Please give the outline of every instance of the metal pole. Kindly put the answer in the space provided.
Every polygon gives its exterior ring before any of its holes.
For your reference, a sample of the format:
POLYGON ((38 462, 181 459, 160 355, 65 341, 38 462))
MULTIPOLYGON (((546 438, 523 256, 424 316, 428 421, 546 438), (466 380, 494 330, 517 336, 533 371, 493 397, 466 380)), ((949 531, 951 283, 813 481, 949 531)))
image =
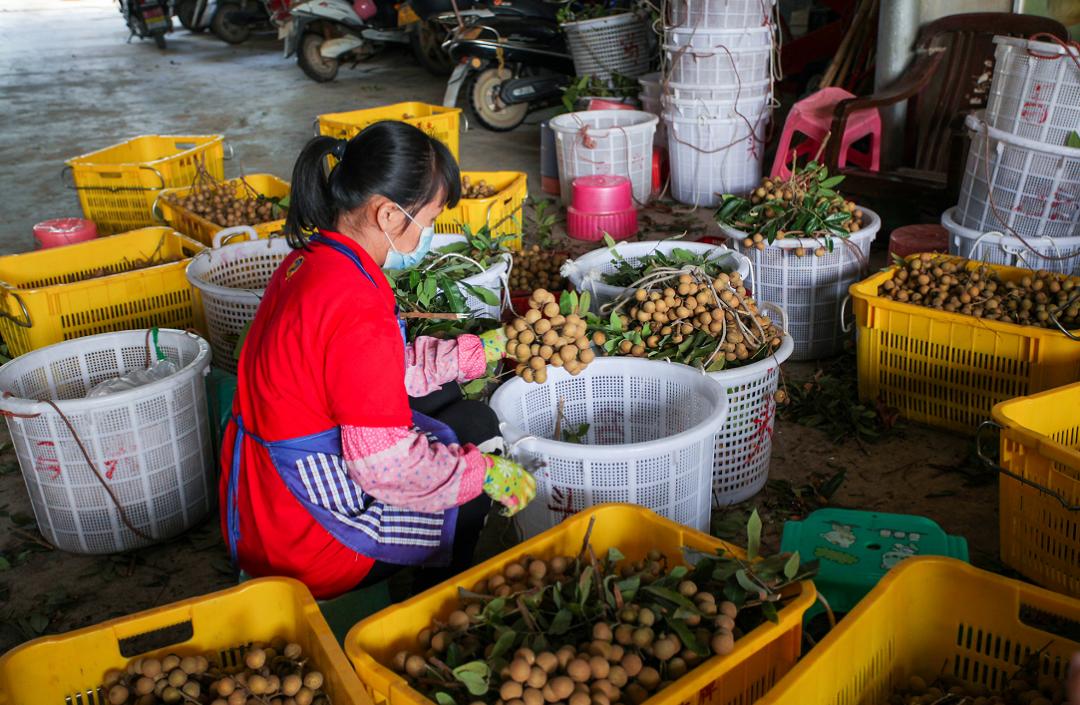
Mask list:
MULTIPOLYGON (((881 3, 879 13, 878 42, 875 69, 875 89, 880 90, 888 86, 901 76, 910 64, 920 23, 920 0, 886 0, 881 3)), ((883 124, 882 167, 890 167, 898 164, 902 155, 903 128, 906 116, 906 102, 880 109, 883 124)))

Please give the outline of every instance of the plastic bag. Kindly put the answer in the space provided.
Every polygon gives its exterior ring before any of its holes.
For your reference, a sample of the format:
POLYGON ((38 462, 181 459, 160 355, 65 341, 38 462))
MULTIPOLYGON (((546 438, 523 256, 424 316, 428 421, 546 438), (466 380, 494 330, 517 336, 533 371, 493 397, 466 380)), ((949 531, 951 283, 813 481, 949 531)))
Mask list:
POLYGON ((105 380, 97 384, 87 393, 86 398, 93 398, 102 397, 137 388, 168 377, 178 372, 177 368, 170 360, 155 360, 150 367, 143 369, 138 369, 121 376, 105 380))

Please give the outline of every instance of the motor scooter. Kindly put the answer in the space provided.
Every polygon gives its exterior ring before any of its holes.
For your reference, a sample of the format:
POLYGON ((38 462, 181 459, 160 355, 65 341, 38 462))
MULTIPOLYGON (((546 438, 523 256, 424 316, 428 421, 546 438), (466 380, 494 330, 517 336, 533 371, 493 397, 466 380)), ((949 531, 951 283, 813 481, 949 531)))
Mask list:
POLYGON ((167 0, 120 0, 120 11, 130 31, 129 42, 132 37, 151 38, 159 49, 166 49, 166 44, 165 34, 172 31, 172 26, 170 8, 167 0))
POLYGON ((553 3, 542 0, 503 0, 495 4, 484 6, 473 5, 469 10, 440 16, 443 22, 458 22, 445 46, 455 65, 447 85, 443 106, 456 107, 461 90, 466 93, 468 115, 485 128, 494 131, 509 131, 519 126, 530 112, 557 102, 564 88, 575 74, 573 61, 556 16, 561 3, 553 3))
POLYGON ((289 20, 289 0, 176 0, 175 12, 182 25, 191 32, 196 33, 209 29, 220 39, 231 44, 239 44, 248 40, 254 31, 270 31, 283 26, 289 20))
MULTIPOLYGON (((310 0, 294 5, 291 9, 291 18, 281 32, 285 39, 285 57, 296 55, 298 64, 308 77, 318 82, 326 82, 334 79, 342 62, 357 63, 370 57, 387 43, 411 44, 415 54, 421 46, 428 50, 432 44, 441 48, 442 42, 430 39, 414 40, 414 33, 432 31, 432 26, 421 21, 408 4, 396 6, 389 0, 310 0)), ((432 71, 431 63, 418 53, 419 62, 432 71)), ((445 71, 446 63, 444 59, 441 71, 445 71)), ((450 0, 444 0, 449 7, 450 0)))

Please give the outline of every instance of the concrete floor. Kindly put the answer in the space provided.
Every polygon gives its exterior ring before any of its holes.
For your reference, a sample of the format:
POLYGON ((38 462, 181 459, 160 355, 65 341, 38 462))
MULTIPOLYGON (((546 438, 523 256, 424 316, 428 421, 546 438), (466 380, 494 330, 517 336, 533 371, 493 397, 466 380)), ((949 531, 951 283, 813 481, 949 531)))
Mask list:
MULTIPOLYGON (((177 25, 164 52, 145 39, 126 43, 127 29, 115 3, 108 0, 0 0, 0 184, 3 190, 3 221, 0 225, 0 254, 32 249, 32 225, 44 219, 81 213, 76 195, 60 181, 64 160, 142 134, 225 134, 237 157, 226 165, 226 176, 265 171, 289 179, 294 158, 312 132, 315 115, 411 100, 440 103, 446 82, 423 71, 404 48, 392 48, 356 68, 343 67, 334 83, 318 84, 305 77, 293 59, 283 59, 280 44, 273 36, 258 37, 240 46, 229 46, 207 33, 195 36, 177 25)), ((532 185, 539 185, 539 128, 533 123, 506 135, 475 128, 461 136, 462 167, 474 170, 508 169, 528 172, 532 185)))

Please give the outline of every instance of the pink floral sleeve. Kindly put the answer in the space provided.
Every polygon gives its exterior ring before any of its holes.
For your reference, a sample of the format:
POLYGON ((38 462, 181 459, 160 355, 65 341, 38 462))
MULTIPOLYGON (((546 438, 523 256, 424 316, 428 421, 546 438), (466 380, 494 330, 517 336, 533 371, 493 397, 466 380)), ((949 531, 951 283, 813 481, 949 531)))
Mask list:
POLYGON ((430 442, 427 437, 407 427, 371 427, 341 426, 343 454, 350 476, 365 493, 394 506, 421 512, 435 512, 459 506, 480 495, 487 470, 492 462, 474 446, 430 442))
POLYGON ((465 382, 484 375, 486 364, 482 342, 477 336, 463 335, 454 340, 444 340, 428 337, 421 337, 405 347, 405 384, 408 395, 415 398, 427 395, 452 381, 465 382))

